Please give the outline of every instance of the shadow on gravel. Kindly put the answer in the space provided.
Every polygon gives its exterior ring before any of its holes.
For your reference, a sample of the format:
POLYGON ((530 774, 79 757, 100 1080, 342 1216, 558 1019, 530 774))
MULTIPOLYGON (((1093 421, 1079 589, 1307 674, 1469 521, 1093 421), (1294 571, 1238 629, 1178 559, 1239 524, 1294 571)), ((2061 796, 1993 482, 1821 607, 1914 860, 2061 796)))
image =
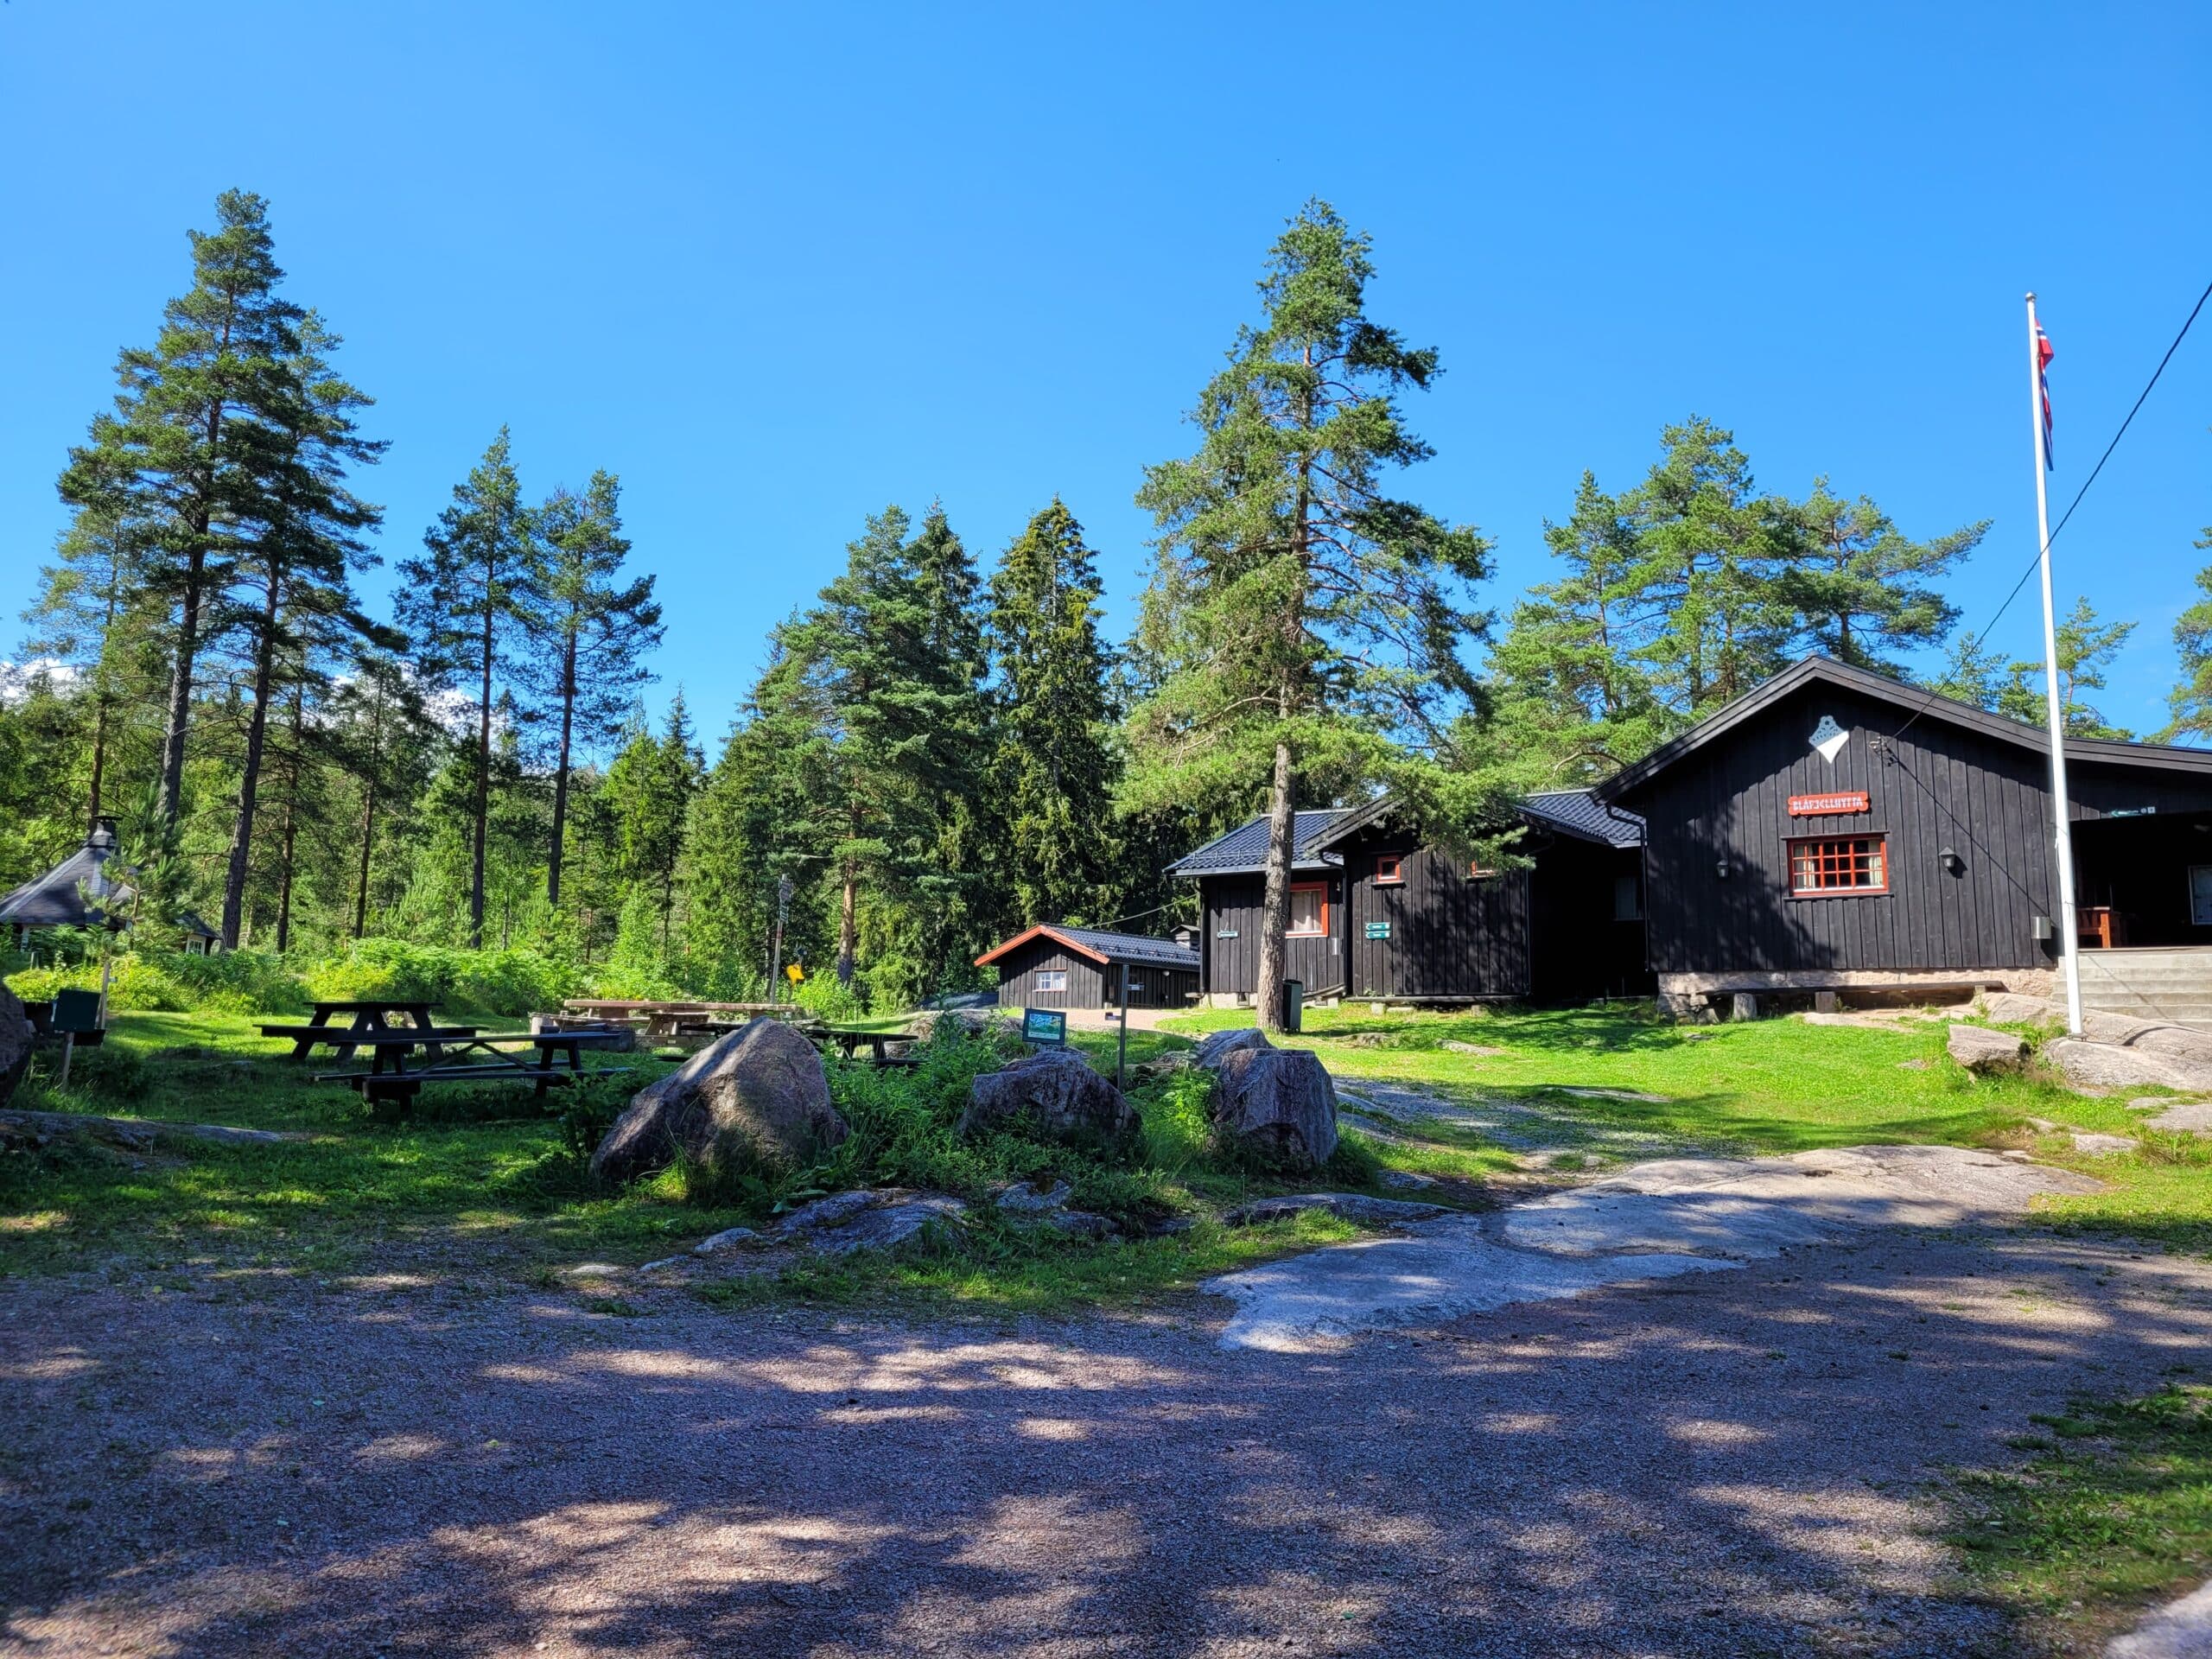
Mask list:
POLYGON ((117 1296, 19 1282, 0 1301, 9 1422, 0 1587, 13 1611, 0 1646, 35 1656, 114 1649, 167 1653, 865 1656, 1587 1655, 2009 1652, 2004 1614, 1956 1593, 1923 1482, 1942 1465, 2007 1461, 2001 1441, 2078 1388, 2126 1392, 2205 1351, 2212 1273, 2201 1264, 2028 1230, 1977 1238, 1899 1232, 1721 1274, 1543 1305, 1298 1357, 1215 1352, 1208 1323, 1155 1318, 1006 1327, 874 1325, 810 1315, 714 1315, 673 1299, 635 1319, 591 1318, 554 1301, 353 1296, 248 1304, 117 1296))

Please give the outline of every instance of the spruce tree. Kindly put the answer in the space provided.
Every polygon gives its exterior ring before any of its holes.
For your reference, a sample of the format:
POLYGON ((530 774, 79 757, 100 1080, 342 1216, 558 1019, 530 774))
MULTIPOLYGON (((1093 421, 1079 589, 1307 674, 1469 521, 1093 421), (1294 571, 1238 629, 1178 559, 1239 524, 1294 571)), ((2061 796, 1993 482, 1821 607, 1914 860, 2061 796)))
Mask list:
POLYGON ((469 944, 481 949, 486 911, 486 878, 494 756, 493 721, 497 695, 518 652, 523 624, 534 609, 529 529, 511 458, 509 432, 504 425, 480 461, 453 492, 453 500, 424 537, 425 556, 401 562, 397 607, 401 623, 413 633, 424 677, 440 686, 463 685, 472 691, 477 724, 467 810, 470 829, 469 944))
POLYGON ((1139 809, 1224 788, 1264 789, 1270 829, 1255 995, 1262 1024, 1279 1026, 1295 798, 1300 787, 1348 791, 1399 767, 1398 741, 1433 746, 1474 688, 1459 652, 1482 628, 1461 595, 1489 571, 1488 546, 1479 536, 1383 493, 1382 474, 1428 458, 1431 449, 1405 428, 1396 400, 1402 389, 1427 389, 1440 371, 1434 351, 1413 348, 1365 315, 1366 288, 1374 273, 1369 241, 1318 200, 1307 204, 1271 249, 1260 290, 1264 321, 1240 330, 1227 367, 1205 387, 1192 418, 1204 435, 1194 456, 1150 467, 1138 501, 1154 513, 1179 601, 1178 665, 1137 714, 1139 760, 1124 795, 1139 809))
POLYGON ((654 577, 649 574, 621 581, 631 543, 621 532, 619 480, 599 470, 581 496, 558 490, 534 516, 531 583, 536 607, 526 670, 555 732, 552 817, 547 875, 547 902, 559 907, 571 773, 576 748, 593 749, 619 730, 624 714, 650 676, 640 659, 662 639, 661 607, 653 596, 654 577))
POLYGON ((301 309, 275 295, 283 272, 276 265, 264 199, 233 189, 218 197, 216 232, 190 233, 194 278, 190 290, 168 305, 155 345, 120 353, 114 411, 94 418, 86 443, 73 449, 59 484, 65 501, 145 528, 143 580, 172 609, 169 682, 156 811, 163 824, 175 827, 181 803, 195 671, 206 637, 211 598, 219 589, 239 535, 267 519, 264 471, 257 462, 267 415, 284 384, 282 361, 297 350, 301 309))
POLYGON ((331 759, 352 781, 358 800, 358 843, 348 931, 355 940, 366 936, 371 912, 372 867, 380 832, 390 837, 389 819, 426 789, 438 758, 442 737, 424 703, 419 683, 397 653, 366 645, 333 691, 327 711, 331 759))
POLYGON ((664 957, 669 953, 672 927, 676 880, 691 798, 699 787, 702 768, 684 697, 680 688, 671 705, 665 727, 658 739, 639 721, 607 772, 600 791, 610 811, 620 849, 620 873, 625 880, 650 897, 664 957))
POLYGON ((1116 868, 1112 800, 1119 766, 1111 735, 1114 657, 1099 637, 1101 583, 1079 523, 1057 497, 1007 549, 989 583, 988 635, 997 673, 993 795, 1003 823, 1003 880, 1014 899, 1013 927, 1043 922, 1107 918, 1116 868))

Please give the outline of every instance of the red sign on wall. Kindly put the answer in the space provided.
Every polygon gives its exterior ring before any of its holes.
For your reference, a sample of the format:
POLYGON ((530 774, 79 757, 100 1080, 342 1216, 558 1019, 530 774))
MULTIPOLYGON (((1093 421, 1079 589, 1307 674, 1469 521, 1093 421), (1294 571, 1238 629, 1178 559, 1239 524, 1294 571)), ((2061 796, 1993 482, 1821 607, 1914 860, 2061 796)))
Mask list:
POLYGON ((1871 810, 1869 793, 1862 791, 1815 794, 1793 795, 1787 799, 1788 813, 1793 817, 1826 816, 1865 813, 1871 810))

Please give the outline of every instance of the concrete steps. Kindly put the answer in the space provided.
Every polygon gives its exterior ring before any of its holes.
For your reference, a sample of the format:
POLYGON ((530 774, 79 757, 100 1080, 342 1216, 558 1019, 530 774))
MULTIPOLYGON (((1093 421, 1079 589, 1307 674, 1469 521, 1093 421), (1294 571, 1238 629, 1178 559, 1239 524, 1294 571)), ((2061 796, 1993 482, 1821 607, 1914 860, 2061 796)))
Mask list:
POLYGON ((2088 1008, 2212 1031, 2212 949, 2201 949, 2084 950, 2081 957, 2081 982, 2084 1006, 2088 1008))

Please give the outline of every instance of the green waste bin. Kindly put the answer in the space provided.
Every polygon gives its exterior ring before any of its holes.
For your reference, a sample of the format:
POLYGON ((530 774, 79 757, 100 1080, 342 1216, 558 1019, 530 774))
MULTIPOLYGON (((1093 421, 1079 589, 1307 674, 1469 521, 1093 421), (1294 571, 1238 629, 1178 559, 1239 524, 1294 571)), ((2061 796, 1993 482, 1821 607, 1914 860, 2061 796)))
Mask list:
POLYGON ((1302 1033, 1303 982, 1296 980, 1288 980, 1284 982, 1282 1012, 1283 1030, 1289 1033, 1302 1033))

